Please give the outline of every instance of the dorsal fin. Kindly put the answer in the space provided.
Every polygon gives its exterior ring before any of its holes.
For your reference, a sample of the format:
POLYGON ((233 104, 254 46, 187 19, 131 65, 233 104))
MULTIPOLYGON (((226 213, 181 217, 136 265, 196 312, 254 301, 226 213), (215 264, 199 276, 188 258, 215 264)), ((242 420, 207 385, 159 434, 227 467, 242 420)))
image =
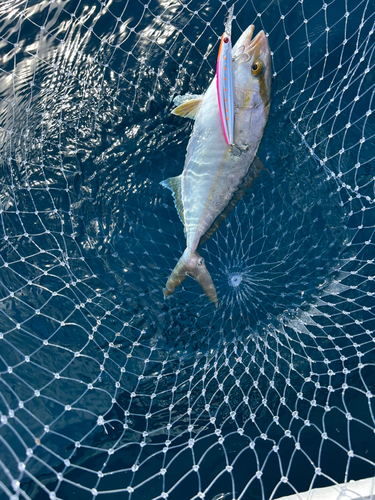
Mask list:
POLYGON ((221 223, 228 215, 247 190, 251 188, 254 180, 259 176, 264 167, 262 162, 256 156, 242 182, 234 193, 232 198, 226 207, 220 215, 216 218, 211 226, 205 234, 201 238, 199 244, 200 245, 207 241, 218 228, 221 223))
POLYGON ((180 219, 183 224, 185 230, 185 223, 183 213, 183 209, 181 195, 181 175, 175 177, 171 177, 160 182, 160 184, 172 191, 175 204, 177 210, 179 214, 180 219))
POLYGON ((174 103, 178 106, 171 111, 172 114, 187 118, 195 119, 196 114, 202 102, 203 98, 202 96, 187 94, 183 96, 179 96, 174 99, 174 103))

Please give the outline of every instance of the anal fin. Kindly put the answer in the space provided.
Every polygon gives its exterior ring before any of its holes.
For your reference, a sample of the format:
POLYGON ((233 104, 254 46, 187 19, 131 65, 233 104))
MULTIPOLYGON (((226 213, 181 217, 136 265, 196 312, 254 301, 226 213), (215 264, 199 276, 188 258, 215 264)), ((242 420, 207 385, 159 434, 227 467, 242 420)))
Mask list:
POLYGON ((177 210, 181 221, 185 228, 185 224, 183 212, 183 208, 181 194, 181 175, 175 177, 171 177, 160 182, 160 184, 172 191, 175 204, 177 210))

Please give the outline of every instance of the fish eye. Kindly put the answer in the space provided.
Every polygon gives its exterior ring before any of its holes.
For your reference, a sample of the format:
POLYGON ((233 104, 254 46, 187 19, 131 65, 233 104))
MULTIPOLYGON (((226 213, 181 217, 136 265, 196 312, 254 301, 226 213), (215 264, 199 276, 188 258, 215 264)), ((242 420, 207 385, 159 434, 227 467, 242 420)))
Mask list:
POLYGON ((227 37, 225 37, 223 41, 225 42, 223 43, 228 43, 229 42, 229 38, 227 37))
POLYGON ((251 70, 253 76, 258 76, 262 73, 263 69, 263 65, 261 61, 259 60, 255 60, 252 65, 251 70))
POLYGON ((204 260, 205 259, 201 258, 197 261, 198 266, 202 266, 204 264, 204 260))

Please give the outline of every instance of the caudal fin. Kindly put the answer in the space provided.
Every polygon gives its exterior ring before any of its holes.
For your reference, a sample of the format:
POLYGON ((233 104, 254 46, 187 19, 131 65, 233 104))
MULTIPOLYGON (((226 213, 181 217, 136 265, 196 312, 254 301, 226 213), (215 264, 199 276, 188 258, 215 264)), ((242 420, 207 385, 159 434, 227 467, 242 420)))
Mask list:
POLYGON ((163 291, 165 299, 172 294, 176 288, 180 285, 187 275, 193 276, 200 285, 208 298, 218 307, 218 303, 217 299, 216 290, 211 277, 205 265, 204 259, 199 255, 198 251, 192 252, 186 249, 184 253, 179 260, 176 266, 170 276, 166 284, 166 287, 163 291))

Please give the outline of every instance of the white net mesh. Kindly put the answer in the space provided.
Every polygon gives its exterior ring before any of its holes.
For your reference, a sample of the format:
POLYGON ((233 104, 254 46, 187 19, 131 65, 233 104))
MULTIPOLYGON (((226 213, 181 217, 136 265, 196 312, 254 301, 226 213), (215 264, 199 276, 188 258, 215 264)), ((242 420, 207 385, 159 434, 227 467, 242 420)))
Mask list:
POLYGON ((45 499, 158 499, 266 499, 375 475, 375 396, 374 137, 374 3, 368 0, 234 0, 233 40, 251 23, 266 32, 273 55, 273 83, 271 113, 258 155, 267 168, 202 250, 219 296, 217 311, 191 277, 165 302, 161 289, 184 249, 183 229, 170 194, 158 182, 181 172, 192 123, 170 115, 172 97, 178 94, 204 92, 214 74, 218 45, 229 3, 217 0, 117 0, 84 2, 80 0, 2 0, 0 7, 0 144, 1 150, 0 205, 0 498, 45 499))

